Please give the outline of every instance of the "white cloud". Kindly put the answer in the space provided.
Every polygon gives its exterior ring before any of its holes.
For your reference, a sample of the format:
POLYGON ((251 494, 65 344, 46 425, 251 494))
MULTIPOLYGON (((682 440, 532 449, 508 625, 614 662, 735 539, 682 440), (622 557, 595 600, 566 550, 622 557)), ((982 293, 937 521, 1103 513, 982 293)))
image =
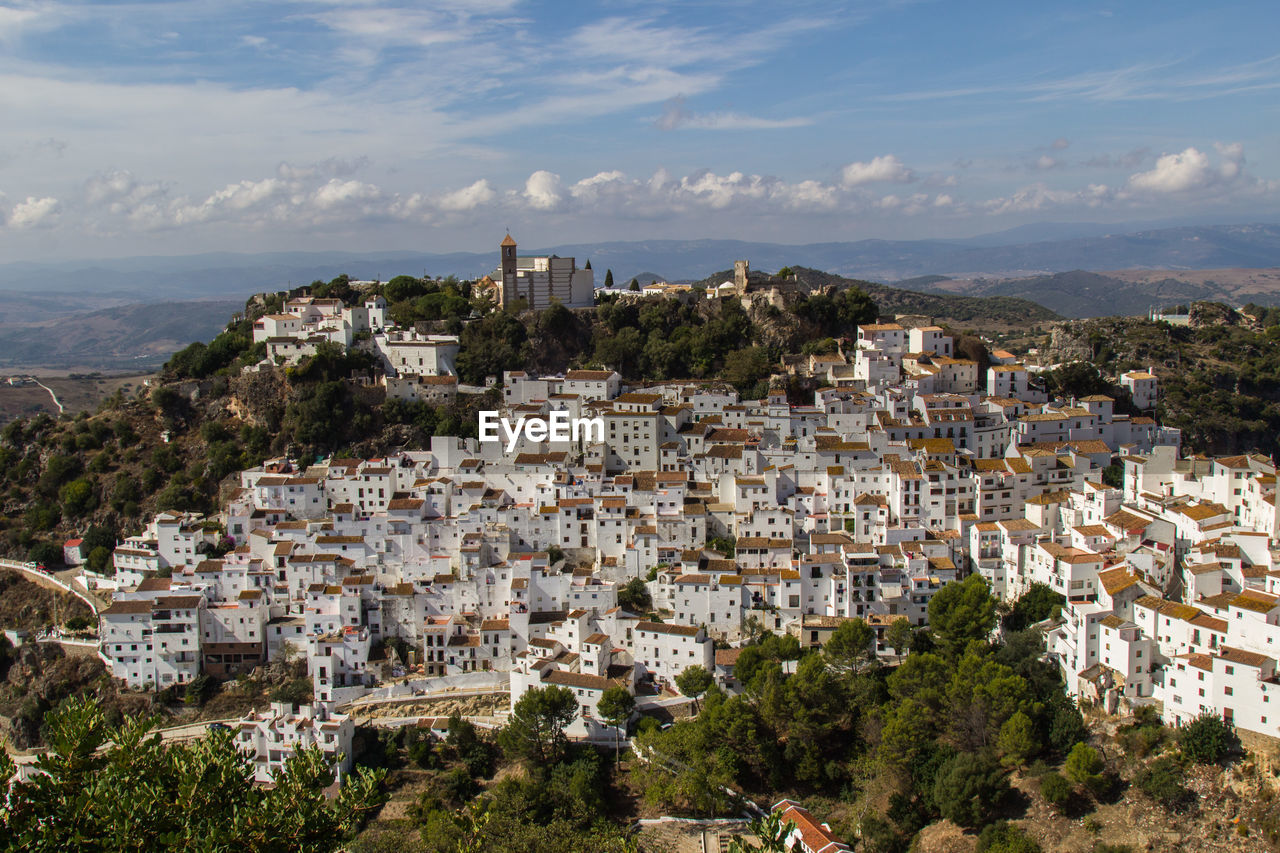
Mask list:
POLYGON ((1035 168, 1041 170, 1050 170, 1060 165, 1058 160, 1046 154, 1039 157, 1034 164, 1035 168))
POLYGON ((1017 190, 1009 196, 988 200, 982 204, 982 208, 992 215, 1035 212, 1062 207, 1083 206, 1091 208, 1101 206, 1115 197, 1115 192, 1104 184, 1092 184, 1083 190, 1070 190, 1052 189, 1041 182, 1017 190))
POLYGON ((1155 167, 1149 171, 1133 174, 1128 181, 1132 189, 1157 193, 1177 193, 1204 187, 1218 179, 1219 173, 1212 169, 1208 156, 1194 147, 1189 147, 1180 153, 1163 155, 1157 159, 1155 167))
POLYGON ((61 207, 58 199, 51 197, 38 198, 30 195, 25 201, 15 204, 10 212, 7 223, 11 228, 20 229, 27 229, 39 227, 46 227, 54 224, 60 212, 61 207))
POLYGON ((312 203, 322 210, 329 210, 347 205, 353 202, 366 202, 379 200, 382 196, 381 190, 374 185, 355 180, 342 180, 335 178, 330 180, 315 191, 312 197, 312 203))
POLYGON ((442 210, 452 212, 461 212, 470 211, 493 200, 497 195, 486 179, 480 179, 468 186, 446 194, 439 199, 438 205, 442 210))
POLYGON ((1052 142, 1050 147, 1054 150, 1062 150, 1069 147, 1070 143, 1066 138, 1060 137, 1052 142))
POLYGON ((538 210, 549 211, 559 207, 562 201, 560 190, 560 176, 545 170, 538 170, 531 174, 526 183, 523 195, 530 206, 538 210))
POLYGON ((664 104, 663 111, 653 124, 657 129, 668 131, 683 128, 714 130, 770 129, 791 128, 811 125, 812 119, 800 117, 785 119, 770 119, 730 112, 694 113, 686 108, 686 98, 682 95, 676 95, 664 104))
POLYGON ((915 179, 914 173, 903 165, 895 155, 884 155, 873 158, 870 162, 854 162, 844 166, 841 172, 841 181, 844 187, 850 188, 869 183, 880 182, 909 183, 915 179))

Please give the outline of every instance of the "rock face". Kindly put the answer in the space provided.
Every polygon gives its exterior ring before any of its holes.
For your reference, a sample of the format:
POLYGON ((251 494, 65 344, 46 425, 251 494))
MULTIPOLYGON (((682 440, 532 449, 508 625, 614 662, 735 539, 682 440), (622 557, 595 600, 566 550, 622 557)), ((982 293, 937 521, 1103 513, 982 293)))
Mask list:
POLYGON ((250 425, 266 427, 270 429, 278 428, 282 418, 289 391, 285 378, 279 371, 244 373, 231 379, 226 406, 229 413, 250 425))

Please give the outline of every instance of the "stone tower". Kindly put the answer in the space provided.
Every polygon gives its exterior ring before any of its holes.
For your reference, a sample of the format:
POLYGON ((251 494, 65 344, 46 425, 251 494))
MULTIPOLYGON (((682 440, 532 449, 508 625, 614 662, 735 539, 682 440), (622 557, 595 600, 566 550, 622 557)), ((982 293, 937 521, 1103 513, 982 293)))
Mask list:
POLYGON ((736 294, 740 296, 746 294, 749 274, 749 261, 745 260, 737 260, 734 265, 735 289, 736 294))
POLYGON ((498 306, 503 307, 520 295, 516 292, 517 244, 508 232, 500 245, 500 269, 501 275, 498 284, 498 306))
POLYGON ((500 266, 504 283, 508 280, 508 276, 514 277, 516 272, 517 260, 517 244, 508 232, 500 245, 500 266))

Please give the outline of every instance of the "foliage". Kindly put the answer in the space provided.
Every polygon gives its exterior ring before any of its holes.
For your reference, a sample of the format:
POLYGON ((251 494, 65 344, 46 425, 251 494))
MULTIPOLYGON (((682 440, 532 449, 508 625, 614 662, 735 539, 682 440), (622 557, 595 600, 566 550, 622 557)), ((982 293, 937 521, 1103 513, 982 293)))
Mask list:
POLYGON ((1067 779, 1074 783, 1085 787, 1092 791, 1097 791, 1103 784, 1102 772, 1105 766, 1099 751, 1083 742, 1076 744, 1069 753, 1063 767, 1063 772, 1067 779))
POLYGON ((760 711, 744 696, 727 697, 717 689, 707 692, 701 713, 692 720, 677 722, 665 731, 642 731, 636 736, 637 751, 640 756, 662 756, 633 763, 633 775, 647 802, 656 807, 681 810, 706 816, 732 814, 740 808, 739 798, 725 790, 761 790, 782 769, 781 750, 775 733, 766 723, 760 711))
POLYGON ((979 836, 975 853, 1041 853, 1042 847, 1018 826, 1004 821, 1000 821, 986 827, 979 836))
POLYGON ((678 690, 684 695, 695 699, 695 708, 697 698, 706 692, 714 684, 712 676, 705 668, 699 665, 693 665, 686 668, 675 677, 675 684, 678 690))
POLYGON ((1215 714, 1205 713, 1180 730, 1178 741, 1184 755, 1191 761, 1202 764, 1213 764, 1217 763, 1240 748, 1240 742, 1233 726, 1215 714))
POLYGON ((1170 755, 1158 759, 1140 770, 1134 777, 1134 784, 1137 788, 1167 809, 1174 811, 1184 811, 1195 802, 1195 794, 1184 785, 1185 771, 1176 759, 1170 755))
POLYGON ((754 818, 749 822, 748 827, 759 843, 759 846, 746 844, 739 838, 734 838, 729 844, 728 853, 782 853, 787 853, 786 841, 794 831, 796 825, 790 821, 782 821, 781 812, 776 810, 754 818))
POLYGON ((544 773, 564 757, 567 747, 567 739, 563 731, 575 718, 578 708, 576 698, 570 690, 556 686, 530 689, 516 702, 507 725, 499 732, 499 745, 510 756, 527 760, 535 772, 544 773))
POLYGON ((996 603, 985 580, 979 574, 972 574, 962 582, 946 584, 931 599, 928 606, 929 626, 944 653, 958 658, 970 641, 985 641, 995 626, 996 620, 996 603))
POLYGON ((219 334, 207 345, 200 342, 194 343, 174 354, 165 365, 163 371, 166 378, 177 379, 203 379, 218 373, 225 373, 252 345, 252 324, 246 320, 232 324, 219 334))
POLYGON ((1061 811, 1073 798, 1074 794, 1074 788, 1067 779, 1058 773, 1050 772, 1041 777, 1039 781, 1041 795, 1049 805, 1061 811))
POLYGON ((1007 631, 1020 631, 1032 625, 1057 615, 1065 601, 1065 597, 1055 592, 1047 584, 1036 582, 1015 602, 1011 610, 1002 620, 1002 626, 1007 631))
MULTIPOLYGON (((341 847, 368 813, 382 803, 381 774, 360 770, 347 776, 337 797, 329 801, 323 792, 335 778, 319 750, 302 751, 287 762, 270 789, 253 784, 253 759, 237 751, 231 731, 213 732, 194 742, 163 745, 147 719, 127 718, 117 727, 108 726, 101 708, 87 700, 73 699, 48 715, 50 752, 36 761, 45 774, 11 786, 6 807, 0 811, 0 843, 8 850, 23 851, 184 849, 189 850, 331 851, 341 847)), ((0 783, 8 783, 16 770, 10 758, 0 753, 0 783)))
POLYGON ((1090 362, 1070 362, 1044 374, 1048 391, 1052 394, 1078 398, 1098 394, 1112 395, 1111 385, 1101 374, 1096 365, 1090 362))
POLYGON ((736 544, 736 537, 713 537, 708 539, 706 544, 708 549, 721 553, 728 558, 732 558, 735 556, 736 544))
POLYGON ((939 770, 933 791, 933 799, 942 815, 963 827, 974 828, 985 824, 1009 792, 1009 784, 1004 774, 996 764, 976 754, 961 752, 951 759, 939 770))
POLYGON ((28 561, 37 563, 47 566, 57 566, 62 564, 64 556, 62 549, 53 543, 41 542, 32 547, 28 552, 27 557, 28 561))
POLYGON ((915 631, 909 620, 904 617, 899 617, 892 622, 886 630, 884 637, 886 646, 895 650, 898 654, 902 654, 910 649, 914 637, 915 631))
POLYGON ((652 605, 652 599, 644 580, 637 578, 632 578, 618 590, 617 597, 618 606, 624 610, 633 613, 642 613, 648 611, 652 605))
POLYGON ((625 727, 634 711, 636 705, 634 696, 625 688, 620 685, 615 685, 604 690, 597 704, 597 710, 602 720, 609 725, 620 729, 625 727))
POLYGON ((1039 750, 1033 724, 1029 716, 1022 711, 1017 711, 1000 727, 997 745, 1001 757, 1001 763, 1007 766, 1022 766, 1039 750))
POLYGON ((857 617, 843 621, 832 633, 823 647, 823 652, 830 664, 839 670, 851 670, 874 656, 875 631, 862 619, 857 617))

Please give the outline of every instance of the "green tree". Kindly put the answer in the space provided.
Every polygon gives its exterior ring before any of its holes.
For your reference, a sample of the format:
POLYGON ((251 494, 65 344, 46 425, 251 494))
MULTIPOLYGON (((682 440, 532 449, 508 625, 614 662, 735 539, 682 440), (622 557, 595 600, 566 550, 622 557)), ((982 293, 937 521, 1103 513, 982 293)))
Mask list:
POLYGON ((529 689, 516 703, 507 724, 499 734, 499 742, 505 752, 513 757, 526 759, 537 772, 545 773, 563 758, 568 743, 564 730, 577 716, 578 704, 571 690, 556 686, 529 689))
POLYGON ((629 284, 629 290, 633 292, 637 292, 641 290, 641 288, 637 278, 632 278, 629 284))
POLYGON ((629 612, 639 613, 649 610, 653 601, 644 581, 639 578, 632 578, 618 590, 617 599, 618 606, 629 612))
POLYGON ((725 379, 743 394, 758 390, 756 386, 772 372, 773 362, 768 351, 762 347, 748 347, 730 352, 725 358, 723 374, 725 379))
POLYGON ((901 655, 909 650, 914 634, 914 629, 909 620, 904 617, 899 617, 893 621, 885 631, 885 642, 886 646, 893 648, 897 654, 901 655))
POLYGON ((823 647, 823 652, 831 666, 837 669, 848 671, 854 669, 874 656, 875 632, 864 619, 854 617, 843 621, 832 633, 823 647))
POLYGON ((1033 723, 1029 716, 1020 710, 1007 719, 1000 729, 997 744, 1002 764, 1015 767, 1024 765, 1037 749, 1037 743, 1033 723))
POLYGON ((940 768, 933 789, 933 799, 942 815, 963 827, 975 828, 984 824, 999 806, 1009 791, 1008 781, 998 765, 973 753, 961 752, 953 757, 940 768))
POLYGON ((1091 790, 1096 790, 1101 783, 1104 766, 1103 760, 1099 752, 1085 743, 1081 742, 1076 744, 1068 755, 1063 767, 1064 775, 1075 784, 1081 785, 1091 790))
POLYGON ((1164 756, 1145 767, 1134 776, 1134 783, 1137 788, 1167 809, 1174 811, 1183 811, 1195 801, 1195 794, 1187 788, 1183 782, 1185 771, 1173 756, 1164 756))
POLYGON ((1110 384, 1101 374, 1096 366, 1089 362, 1072 362, 1063 365, 1045 374, 1050 393, 1078 398, 1098 394, 1108 394, 1111 390, 1110 384))
POLYGON ((1079 709, 1072 700, 1059 694, 1055 698, 1055 702, 1050 722, 1050 743, 1054 750, 1060 753, 1065 753, 1075 744, 1088 737, 1088 732, 1079 709))
POLYGON ((754 818, 749 822, 748 827, 759 843, 759 846, 744 843, 742 839, 735 837, 729 844, 728 853, 787 853, 787 841, 796 828, 792 821, 782 821, 781 812, 776 810, 754 818))
POLYGON ((991 596, 989 586, 980 575, 972 574, 962 582, 946 584, 931 599, 928 606, 929 625, 937 639, 940 647, 948 656, 956 658, 964 651, 969 642, 976 640, 985 641, 995 626, 996 620, 996 600, 991 596))
POLYGON ((1001 621, 1005 631, 1020 631, 1034 624, 1057 615, 1065 601, 1065 597, 1055 591, 1046 584, 1037 582, 1032 584, 1026 593, 1017 600, 1010 611, 1001 621))
POLYGON ((80 478, 68 483, 61 488, 59 495, 64 515, 70 517, 77 517, 94 508, 97 502, 92 482, 88 479, 80 478))
POLYGON ((675 684, 682 694, 694 699, 696 713, 698 707, 697 702, 698 697, 705 693, 714 683, 712 675, 703 667, 699 665, 694 665, 686 668, 675 677, 675 684))
POLYGON ((35 767, 45 772, 26 782, 12 782, 16 768, 6 753, 0 753, 0 782, 9 790, 5 809, 0 809, 0 848, 17 851, 115 850, 124 851, 180 850, 324 851, 335 851, 346 844, 367 814, 386 799, 380 788, 384 774, 361 768, 346 776, 338 796, 328 800, 325 795, 335 776, 318 749, 301 751, 287 762, 270 789, 254 784, 253 759, 237 750, 231 732, 212 732, 193 742, 163 744, 147 719, 127 718, 118 726, 109 726, 101 709, 91 701, 74 697, 45 718, 50 752, 38 759, 35 767))
POLYGON ((1191 761, 1202 764, 1215 764, 1239 748, 1240 742, 1233 726, 1215 714, 1206 713, 1199 716, 1191 723, 1181 729, 1178 740, 1183 753, 1191 761))
POLYGON ((1073 799, 1074 793, 1073 787, 1069 781, 1057 772, 1050 772, 1041 777, 1039 781, 1041 795, 1049 805, 1060 811, 1073 799))
POLYGON ((976 848, 976 853, 1041 853, 1041 846, 1016 825, 1003 821, 986 826, 980 835, 976 848))
POLYGON ((604 281, 604 289, 613 289, 614 283, 613 274, 611 268, 606 270, 606 275, 604 281))
POLYGON ((615 685, 604 690, 597 704, 597 710, 602 720, 615 729, 615 751, 616 757, 620 762, 620 749, 619 740, 635 708, 635 699, 629 691, 620 685, 615 685))

